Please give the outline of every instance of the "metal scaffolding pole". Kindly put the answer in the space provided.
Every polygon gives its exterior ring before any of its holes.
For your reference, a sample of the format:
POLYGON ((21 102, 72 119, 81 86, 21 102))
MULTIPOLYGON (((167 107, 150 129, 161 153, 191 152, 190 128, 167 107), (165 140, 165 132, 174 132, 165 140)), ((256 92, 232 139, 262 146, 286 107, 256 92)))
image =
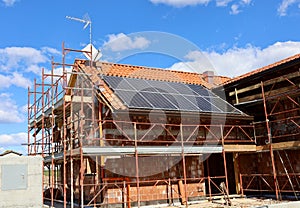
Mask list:
POLYGON ((53 63, 52 61, 51 76, 51 86, 52 84, 51 93, 51 129, 51 165, 51 206, 54 207, 54 190, 55 176, 54 178, 55 170, 54 152, 55 151, 54 146, 55 148, 54 141, 54 133, 53 131, 55 123, 54 116, 54 94, 53 81, 54 83, 53 74, 53 63))
POLYGON ((185 159, 184 144, 184 140, 182 124, 180 124, 181 145, 181 150, 182 162, 183 168, 184 184, 184 193, 181 193, 182 197, 182 202, 187 208, 188 206, 188 200, 187 183, 186 168, 185 159))
POLYGON ((279 199, 279 195, 278 186, 276 170, 274 156, 272 144, 272 138, 271 131, 269 126, 269 122, 267 108, 266 99, 264 89, 264 85, 262 81, 261 81, 262 99, 263 97, 264 112, 265 114, 266 124, 268 139, 269 150, 272 163, 273 178, 274 182, 276 198, 277 200, 279 199))
MULTIPOLYGON (((67 173, 66 169, 68 168, 66 167, 67 161, 66 151, 67 145, 66 146, 67 135, 67 129, 66 110, 66 101, 64 97, 63 100, 63 122, 62 126, 63 128, 63 192, 64 208, 68 207, 67 206, 67 176, 66 172, 67 173)), ((67 76, 65 66, 65 60, 64 43, 62 43, 62 49, 63 53, 62 58, 63 78, 63 95, 65 95, 67 83, 67 76)))
POLYGON ((138 208, 140 208, 140 186, 139 181, 140 183, 139 178, 139 165, 138 163, 139 161, 137 147, 138 143, 137 145, 137 129, 136 122, 134 122, 134 139, 135 143, 134 141, 135 147, 135 159, 136 175, 136 180, 137 196, 138 208))
MULTIPOLYGON (((74 118, 73 105, 71 102, 70 107, 70 136, 69 140, 70 156, 70 190, 71 197, 70 195, 71 203, 71 208, 74 208, 74 177, 73 156, 73 145, 74 127, 74 118)), ((70 93, 72 97, 73 91, 72 89, 70 93)))
POLYGON ((83 87, 83 82, 81 82, 81 88, 80 92, 81 96, 80 109, 80 133, 79 137, 80 149, 80 194, 81 204, 81 208, 84 208, 84 171, 84 160, 82 148, 83 148, 83 144, 84 134, 83 127, 85 116, 84 111, 83 92, 84 94, 83 87))

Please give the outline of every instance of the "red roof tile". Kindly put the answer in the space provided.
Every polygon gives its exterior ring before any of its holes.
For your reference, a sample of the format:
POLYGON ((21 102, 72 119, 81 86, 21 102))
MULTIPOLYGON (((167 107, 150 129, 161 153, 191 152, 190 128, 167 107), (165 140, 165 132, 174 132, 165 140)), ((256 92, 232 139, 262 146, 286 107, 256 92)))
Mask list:
POLYGON ((115 76, 133 78, 173 82, 177 82, 189 84, 195 84, 204 86, 209 89, 216 85, 218 85, 231 78, 226 77, 218 76, 209 77, 213 83, 209 83, 205 80, 205 76, 197 73, 185 72, 146 67, 122 64, 102 62, 97 62, 95 67, 85 66, 89 63, 84 60, 75 60, 75 66, 80 68, 83 71, 90 77, 91 81, 102 86, 102 94, 114 109, 124 110, 126 107, 120 100, 104 82, 100 80, 99 75, 115 76))
MULTIPOLYGON (((202 85, 210 89, 213 85, 205 81, 203 75, 198 73, 186 72, 179 71, 154 68, 140 66, 136 66, 123 64, 119 64, 103 62, 98 62, 96 66, 100 68, 100 73, 105 75, 125 77, 145 79, 152 80, 165 81, 174 82, 178 82, 190 84, 195 84, 202 85)), ((219 76, 214 76, 213 79, 214 84, 217 85, 222 83, 230 78, 219 76)))

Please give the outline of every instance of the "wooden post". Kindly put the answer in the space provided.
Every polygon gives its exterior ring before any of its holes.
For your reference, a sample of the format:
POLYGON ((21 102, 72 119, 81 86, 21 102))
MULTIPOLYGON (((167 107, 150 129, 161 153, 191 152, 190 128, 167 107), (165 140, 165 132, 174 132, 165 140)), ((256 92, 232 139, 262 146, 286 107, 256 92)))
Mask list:
POLYGON ((240 179, 239 175, 240 176, 239 162, 238 161, 239 159, 238 158, 239 154, 237 153, 233 153, 234 170, 235 176, 236 189, 236 193, 238 193, 239 195, 241 188, 240 179))

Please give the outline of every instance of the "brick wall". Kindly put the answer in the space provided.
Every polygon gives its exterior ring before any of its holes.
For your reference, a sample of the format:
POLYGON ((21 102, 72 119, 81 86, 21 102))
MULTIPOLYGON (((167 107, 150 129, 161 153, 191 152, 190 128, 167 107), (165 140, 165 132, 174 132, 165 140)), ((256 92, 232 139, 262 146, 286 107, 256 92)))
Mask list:
MULTIPOLYGON (((151 157, 140 157, 139 160, 140 188, 140 197, 141 201, 163 201, 167 202, 168 199, 180 199, 180 193, 178 184, 179 180, 183 180, 183 171, 181 158, 171 157, 168 158, 163 156, 155 156, 151 157)), ((135 173, 135 157, 127 157, 125 158, 121 158, 107 159, 105 175, 106 178, 120 178, 127 174, 127 177, 130 182, 130 199, 132 202, 137 201, 137 193, 135 173)), ((203 177, 204 175, 203 165, 199 157, 194 156, 192 157, 186 157, 186 172, 188 180, 187 191, 189 197, 200 197, 205 195, 205 184, 201 182, 199 178, 203 177)), ((128 190, 121 188, 111 187, 106 190, 105 198, 108 203, 122 203, 122 189, 125 193, 128 190)), ((120 181, 114 183, 119 183, 119 187, 123 187, 120 181)))
MULTIPOLYGON (((269 151, 260 153, 250 154, 241 154, 239 157, 240 174, 264 174, 263 178, 257 177, 252 181, 252 185, 248 188, 259 190, 270 190, 270 185, 274 189, 274 185, 272 163, 269 151)), ((300 162, 298 158, 300 157, 300 150, 282 150, 278 151, 274 151, 274 158, 276 170, 277 178, 280 189, 288 191, 293 190, 288 180, 286 173, 290 174, 290 178, 293 185, 296 190, 300 191, 299 183, 296 176, 292 176, 295 174, 300 174, 300 162), (281 161, 282 158, 283 164, 281 161)), ((250 183, 251 177, 243 177, 243 187, 247 187, 247 183, 250 183)))

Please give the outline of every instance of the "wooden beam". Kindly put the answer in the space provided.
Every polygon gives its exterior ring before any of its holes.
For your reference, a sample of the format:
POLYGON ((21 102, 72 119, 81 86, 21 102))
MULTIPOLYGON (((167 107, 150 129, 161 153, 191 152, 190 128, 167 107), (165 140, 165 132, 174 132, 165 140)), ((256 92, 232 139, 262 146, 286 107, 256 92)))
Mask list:
MULTIPOLYGON (((268 80, 264 82, 264 86, 267 86, 272 84, 282 82, 287 80, 285 79, 291 79, 296 77, 300 77, 300 72, 294 72, 296 73, 292 73, 285 76, 279 77, 269 80, 268 80)), ((230 96, 236 96, 236 94, 240 94, 245 92, 260 88, 260 83, 258 84, 253 85, 240 89, 236 89, 235 87, 235 90, 230 92, 229 95, 230 96)))
MULTIPOLYGON (((290 86, 288 87, 287 87, 276 89, 269 91, 266 92, 266 95, 268 92, 268 96, 266 97, 270 97, 280 95, 286 95, 287 92, 289 96, 290 95, 294 92, 297 92, 298 89, 293 88, 295 87, 290 86)), ((259 94, 252 95, 245 97, 239 97, 239 104, 253 100, 255 100, 262 99, 262 95, 261 93, 257 93, 259 94)), ((235 103, 233 104, 238 104, 236 103, 235 103)), ((233 98, 232 100, 234 100, 233 98)))
POLYGON ((236 193, 239 193, 240 194, 241 187, 240 180, 240 173, 239 160, 238 162, 239 158, 239 153, 232 153, 233 155, 234 170, 235 178, 236 189, 236 193))
POLYGON ((88 97, 84 96, 85 97, 78 96, 74 96, 66 95, 65 97, 65 101, 68 102, 72 102, 70 101, 75 102, 81 102, 88 103, 92 103, 92 97, 88 97))
MULTIPOLYGON (((272 143, 272 146, 273 150, 277 150, 292 149, 300 149, 300 141, 288 141, 288 142, 272 143)), ((256 149, 259 152, 263 151, 267 151, 269 150, 269 146, 270 144, 266 145, 257 146, 256 149)))
POLYGON ((256 152, 256 145, 252 144, 254 145, 248 145, 232 144, 225 144, 224 147, 224 151, 227 152, 256 152))
POLYGON ((260 86, 260 84, 257 84, 253 85, 240 89, 235 88, 235 90, 230 92, 229 95, 230 96, 236 96, 234 95, 239 94, 249 91, 256 89, 258 89, 260 86))

